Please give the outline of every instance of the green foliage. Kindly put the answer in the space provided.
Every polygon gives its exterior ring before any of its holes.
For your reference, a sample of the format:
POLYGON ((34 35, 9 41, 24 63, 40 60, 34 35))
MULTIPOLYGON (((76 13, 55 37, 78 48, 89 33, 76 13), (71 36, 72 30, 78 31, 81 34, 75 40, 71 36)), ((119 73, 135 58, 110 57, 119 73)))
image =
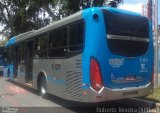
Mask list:
POLYGON ((4 46, 8 40, 4 40, 0 41, 0 47, 4 47, 4 46))
POLYGON ((91 7, 98 7, 103 6, 104 3, 106 3, 111 6, 114 7, 118 7, 118 3, 119 4, 123 2, 123 0, 113 0, 109 2, 106 1, 108 0, 1 0, 0 3, 0 23, 4 25, 6 25, 5 26, 2 32, 5 35, 8 37, 13 37, 11 36, 17 35, 21 33, 35 29, 38 29, 50 23, 50 19, 51 17, 52 21, 58 20, 69 15, 79 11, 79 10, 91 7), (46 14, 46 12, 47 12, 50 18, 45 18, 46 14))
POLYGON ((104 5, 105 4, 108 6, 114 7, 118 7, 118 4, 123 3, 123 0, 61 0, 63 1, 63 8, 62 10, 66 10, 64 11, 67 16, 76 12, 80 10, 81 9, 85 9, 91 7, 100 7, 104 5), (65 4, 64 2, 65 1, 65 4))
POLYGON ((108 5, 112 7, 118 7, 119 4, 124 2, 122 1, 124 0, 114 0, 108 3, 108 5))
MULTIPOLYGON (((10 37, 17 35, 21 33, 35 29, 37 29, 47 25, 48 23, 49 25, 49 19, 43 19, 42 16, 38 16, 41 14, 44 12, 45 12, 45 7, 49 7, 50 4, 54 4, 55 1, 59 1, 57 0, 48 0, 48 2, 47 2, 44 0, 3 0, 1 1, 0 2, 0 23, 4 25, 5 25, 5 27, 3 31, 3 34, 10 34, 10 37)), ((53 13, 51 10, 50 16, 52 12, 53 13)), ((47 8, 46 9, 47 11, 47 8)))

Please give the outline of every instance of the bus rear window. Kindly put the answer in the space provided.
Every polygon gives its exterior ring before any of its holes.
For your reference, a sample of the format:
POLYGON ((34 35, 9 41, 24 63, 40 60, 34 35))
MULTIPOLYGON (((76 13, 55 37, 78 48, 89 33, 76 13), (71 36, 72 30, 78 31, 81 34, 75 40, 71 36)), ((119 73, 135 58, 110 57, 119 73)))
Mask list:
POLYGON ((107 10, 103 10, 104 20, 105 20, 106 32, 108 34, 113 35, 130 36, 135 37, 148 38, 149 36, 148 21, 146 17, 138 16, 133 16, 125 14, 118 14, 111 12, 107 10))

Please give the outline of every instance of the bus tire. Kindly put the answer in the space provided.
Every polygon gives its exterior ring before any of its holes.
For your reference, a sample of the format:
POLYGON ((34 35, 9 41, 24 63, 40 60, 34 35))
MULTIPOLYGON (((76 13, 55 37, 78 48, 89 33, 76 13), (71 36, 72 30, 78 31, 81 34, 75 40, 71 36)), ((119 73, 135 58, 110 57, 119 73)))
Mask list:
POLYGON ((39 92, 42 98, 47 98, 48 95, 47 91, 46 80, 44 76, 41 76, 40 81, 39 92))

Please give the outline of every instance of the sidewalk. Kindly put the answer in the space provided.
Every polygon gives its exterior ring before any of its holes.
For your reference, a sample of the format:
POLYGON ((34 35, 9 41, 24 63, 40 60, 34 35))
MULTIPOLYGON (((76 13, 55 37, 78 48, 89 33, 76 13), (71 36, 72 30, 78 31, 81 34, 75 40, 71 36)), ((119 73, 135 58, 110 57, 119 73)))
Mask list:
MULTIPOLYGON (((160 73, 158 73, 158 81, 158 86, 160 86, 160 73)), ((156 84, 157 80, 155 80, 157 77, 155 76, 155 72, 154 74, 154 84, 157 86, 156 84)))
POLYGON ((160 73, 158 73, 158 85, 160 85, 160 73))

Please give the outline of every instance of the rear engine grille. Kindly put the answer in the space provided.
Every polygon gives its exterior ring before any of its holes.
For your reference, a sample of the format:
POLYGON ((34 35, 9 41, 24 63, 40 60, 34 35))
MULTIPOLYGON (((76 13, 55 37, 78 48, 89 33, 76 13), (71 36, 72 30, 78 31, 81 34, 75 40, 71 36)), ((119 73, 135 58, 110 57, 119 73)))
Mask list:
POLYGON ((75 68, 74 69, 76 70, 72 71, 68 71, 67 73, 66 80, 67 78, 66 83, 66 92, 72 96, 76 98, 81 99, 82 95, 82 75, 81 64, 81 60, 76 60, 75 68))
POLYGON ((137 41, 123 40, 111 39, 107 39, 108 46, 110 50, 113 54, 115 54, 127 57, 135 57, 140 56, 145 54, 148 50, 149 43, 147 42, 141 41, 137 41))

